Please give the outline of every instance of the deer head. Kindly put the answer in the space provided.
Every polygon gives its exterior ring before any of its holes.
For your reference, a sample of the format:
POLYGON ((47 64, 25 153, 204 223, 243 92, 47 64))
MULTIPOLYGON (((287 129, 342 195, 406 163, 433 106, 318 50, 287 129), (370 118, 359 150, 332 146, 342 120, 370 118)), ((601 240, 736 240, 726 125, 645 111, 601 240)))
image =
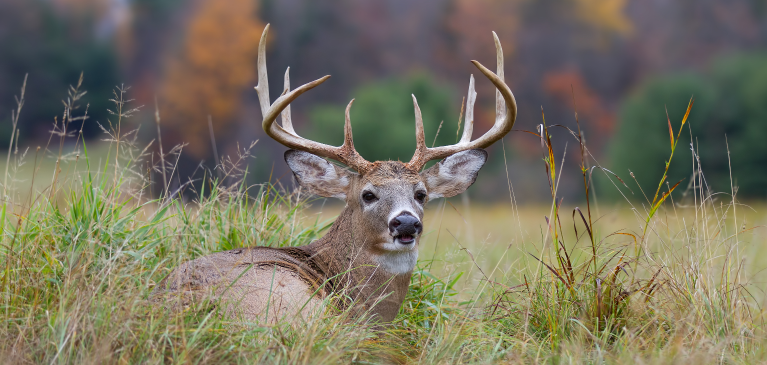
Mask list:
MULTIPOLYGON (((471 61, 496 87, 496 119, 492 128, 479 138, 472 140, 474 118, 473 109, 476 98, 473 75, 470 79, 463 135, 459 142, 453 145, 430 148, 426 146, 422 116, 415 96, 413 94, 417 148, 410 162, 388 161, 368 162, 354 148, 349 112, 354 100, 346 107, 343 144, 337 147, 302 138, 294 130, 291 119, 290 103, 302 94, 327 80, 328 75, 290 91, 289 67, 285 74, 283 94, 270 104, 265 53, 265 46, 269 25, 262 34, 258 52, 258 72, 259 82, 256 87, 263 117, 262 127, 271 138, 290 148, 285 154, 285 159, 301 187, 316 195, 341 199, 347 204, 334 226, 335 231, 341 231, 343 239, 325 239, 326 245, 315 254, 325 257, 321 261, 338 263, 339 267, 333 271, 341 271, 357 264, 371 264, 384 278, 404 274, 408 279, 416 263, 418 242, 423 229, 423 206, 430 200, 442 197, 452 197, 465 191, 474 182, 488 155, 484 150, 509 132, 515 121, 517 110, 514 96, 503 80, 503 56, 500 43, 494 32, 497 53, 498 73, 494 73, 476 61, 471 61), (443 159, 428 169, 421 171, 427 161, 443 159), (330 163, 323 158, 333 159, 346 165, 349 169, 330 163), (282 120, 282 126, 274 122, 279 115, 282 120)), ((404 293, 395 293, 394 297, 404 297, 404 293)), ((400 307, 401 298, 393 313, 400 307)))

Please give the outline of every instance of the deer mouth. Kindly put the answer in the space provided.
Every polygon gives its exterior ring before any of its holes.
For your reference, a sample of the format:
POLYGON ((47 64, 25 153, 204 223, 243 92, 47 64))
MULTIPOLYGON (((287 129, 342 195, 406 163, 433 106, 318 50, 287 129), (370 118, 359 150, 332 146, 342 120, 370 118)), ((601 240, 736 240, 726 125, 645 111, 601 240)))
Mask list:
POLYGON ((403 244, 410 244, 414 242, 415 240, 415 236, 408 234, 402 234, 394 237, 395 239, 396 240, 403 244))

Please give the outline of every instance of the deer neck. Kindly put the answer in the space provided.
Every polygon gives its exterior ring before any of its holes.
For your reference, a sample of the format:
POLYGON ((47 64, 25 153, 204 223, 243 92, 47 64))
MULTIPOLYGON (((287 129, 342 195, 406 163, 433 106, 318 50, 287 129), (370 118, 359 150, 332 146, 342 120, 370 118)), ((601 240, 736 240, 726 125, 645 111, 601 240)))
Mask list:
POLYGON ((334 292, 346 291, 349 296, 353 301, 354 310, 361 312, 368 311, 382 321, 387 322, 393 320, 406 296, 412 272, 412 264, 408 271, 400 270, 394 273, 385 269, 380 260, 365 249, 365 245, 360 243, 367 237, 355 237, 353 210, 347 206, 341 213, 325 236, 315 241, 306 247, 316 263, 323 269, 325 277, 329 282, 334 292))

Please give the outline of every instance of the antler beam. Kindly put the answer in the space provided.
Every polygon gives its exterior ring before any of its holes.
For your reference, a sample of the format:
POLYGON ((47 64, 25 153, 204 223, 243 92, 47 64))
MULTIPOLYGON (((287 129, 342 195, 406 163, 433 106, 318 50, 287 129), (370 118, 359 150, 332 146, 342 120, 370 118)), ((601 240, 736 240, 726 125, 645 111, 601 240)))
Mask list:
POLYGON ((512 129, 517 113, 517 106, 513 94, 504 80, 504 63, 502 47, 496 33, 493 32, 496 49, 498 73, 494 73, 475 60, 470 61, 496 86, 496 119, 492 128, 478 139, 471 141, 474 120, 473 109, 476 98, 476 93, 474 89, 474 79, 473 74, 470 79, 467 101, 466 119, 464 125, 464 132, 461 139, 457 144, 432 148, 428 148, 425 143, 422 116, 415 95, 413 97, 416 119, 416 150, 411 160, 407 165, 412 169, 418 171, 430 160, 441 159, 461 151, 480 148, 486 148, 502 138, 512 129))
POLYGON ((346 108, 344 132, 344 143, 338 147, 327 145, 300 137, 295 131, 292 124, 290 108, 290 103, 302 94, 327 80, 329 75, 303 85, 290 92, 289 67, 286 71, 284 79, 284 90, 281 96, 272 103, 270 102, 265 52, 266 40, 270 24, 266 25, 260 40, 258 50, 258 84, 255 88, 258 96, 263 117, 262 126, 265 132, 276 141, 290 148, 307 152, 320 156, 337 160, 362 173, 370 169, 372 164, 360 156, 353 146, 352 132, 350 123, 349 112, 353 99, 346 108), (282 126, 274 122, 280 114, 282 118, 282 126))

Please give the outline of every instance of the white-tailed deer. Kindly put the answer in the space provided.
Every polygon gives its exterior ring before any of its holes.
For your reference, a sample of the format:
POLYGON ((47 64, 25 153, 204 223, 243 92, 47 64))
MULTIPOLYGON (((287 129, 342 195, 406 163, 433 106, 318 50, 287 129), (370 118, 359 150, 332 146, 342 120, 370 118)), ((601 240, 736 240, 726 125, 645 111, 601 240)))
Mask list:
POLYGON ((431 148, 426 147, 421 113, 414 95, 417 148, 410 162, 386 161, 368 162, 354 149, 349 114, 352 102, 346 108, 343 145, 335 147, 302 138, 295 132, 291 122, 290 103, 300 95, 324 82, 329 75, 290 91, 288 71, 285 75, 283 94, 270 105, 265 55, 267 24, 260 41, 258 55, 258 83, 256 87, 263 117, 262 128, 272 138, 291 149, 285 153, 285 159, 301 187, 316 195, 341 199, 347 204, 326 235, 306 246, 277 248, 267 247, 250 247, 212 254, 182 264, 158 284, 154 294, 181 299, 181 304, 207 297, 215 301, 226 301, 226 315, 254 321, 271 323, 298 312, 305 318, 329 295, 344 292, 353 315, 368 313, 379 321, 388 322, 394 319, 406 295, 418 254, 418 244, 422 229, 423 206, 431 199, 454 196, 465 191, 474 181, 487 156, 483 149, 498 141, 512 129, 517 111, 514 96, 503 80, 503 56, 500 43, 494 32, 497 55, 498 75, 475 61, 471 61, 496 87, 496 119, 492 128, 478 139, 471 140, 473 129, 473 108, 476 97, 474 78, 470 78, 463 135, 458 144, 431 148), (354 171, 347 170, 327 161, 323 157, 341 162, 354 171), (420 171, 429 160, 443 159, 429 169, 420 171), (282 118, 282 126, 274 123, 279 114, 282 118))

